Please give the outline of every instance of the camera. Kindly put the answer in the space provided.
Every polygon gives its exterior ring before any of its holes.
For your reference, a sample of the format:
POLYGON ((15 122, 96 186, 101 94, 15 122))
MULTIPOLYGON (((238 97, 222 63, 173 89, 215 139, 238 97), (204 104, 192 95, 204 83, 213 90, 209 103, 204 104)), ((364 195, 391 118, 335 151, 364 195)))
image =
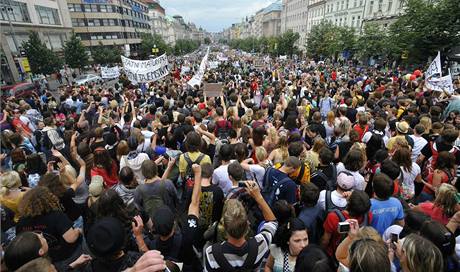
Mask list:
POLYGON ((348 233, 348 232, 350 229, 350 223, 348 222, 339 222, 338 229, 338 233, 344 234, 342 233, 348 233))

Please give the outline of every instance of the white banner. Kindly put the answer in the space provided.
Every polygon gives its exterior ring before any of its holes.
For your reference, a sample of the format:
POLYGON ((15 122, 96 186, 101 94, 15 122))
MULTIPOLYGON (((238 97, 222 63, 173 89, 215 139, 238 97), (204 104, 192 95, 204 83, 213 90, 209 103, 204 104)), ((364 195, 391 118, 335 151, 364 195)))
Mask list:
POLYGON ((445 91, 451 94, 454 92, 454 91, 451 74, 448 75, 440 78, 432 79, 428 79, 425 84, 427 88, 428 88, 434 91, 445 91))
POLYGON ((442 76, 441 69, 440 53, 438 50, 438 54, 428 68, 425 74, 425 78, 428 79, 436 75, 440 77, 442 76))
POLYGON ((189 66, 182 66, 181 71, 181 75, 182 75, 190 71, 191 70, 189 66))
POLYGON ((209 64, 209 69, 217 69, 219 64, 221 63, 218 61, 210 61, 209 64))
POLYGON ((281 60, 287 60, 287 55, 280 55, 279 58, 281 60))
POLYGON ((198 72, 186 83, 189 85, 193 87, 196 85, 201 85, 202 78, 204 75, 205 70, 208 62, 209 48, 209 46, 207 50, 207 51, 200 64, 200 66, 198 72))
POLYGON ((125 72, 129 80, 135 83, 141 83, 155 81, 160 79, 169 74, 168 64, 168 60, 166 54, 164 54, 158 58, 147 60, 134 60, 121 56, 125 72))
POLYGON ((107 79, 118 78, 120 75, 119 67, 117 66, 113 67, 101 67, 101 76, 103 79, 107 79))

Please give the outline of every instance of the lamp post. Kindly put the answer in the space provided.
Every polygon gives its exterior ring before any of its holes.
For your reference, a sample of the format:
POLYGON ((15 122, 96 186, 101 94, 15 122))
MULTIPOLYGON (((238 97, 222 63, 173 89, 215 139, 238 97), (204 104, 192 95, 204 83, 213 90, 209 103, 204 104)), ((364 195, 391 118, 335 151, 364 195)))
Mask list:
POLYGON ((159 51, 159 50, 156 45, 155 43, 152 48, 152 54, 155 58, 156 57, 159 51))

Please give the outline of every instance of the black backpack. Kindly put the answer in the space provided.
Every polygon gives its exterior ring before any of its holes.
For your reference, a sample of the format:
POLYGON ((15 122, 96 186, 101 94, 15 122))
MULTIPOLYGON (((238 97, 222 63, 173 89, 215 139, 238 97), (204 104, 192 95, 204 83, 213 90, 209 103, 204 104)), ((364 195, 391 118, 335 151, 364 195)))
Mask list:
POLYGON ((332 191, 336 189, 337 179, 337 170, 335 164, 331 162, 330 164, 333 170, 332 173, 332 177, 327 177, 322 170, 319 169, 313 172, 311 176, 311 180, 312 179, 316 176, 320 178, 325 181, 326 186, 326 190, 328 190, 332 191))
POLYGON ((331 212, 335 210, 337 210, 341 211, 345 209, 345 207, 339 207, 335 205, 332 201, 331 194, 332 194, 332 190, 326 190, 325 197, 325 211, 327 212, 331 212))
POLYGON ((272 179, 270 179, 272 171, 279 171, 274 168, 270 166, 266 171, 264 176, 263 183, 262 195, 269 206, 271 206, 278 200, 276 195, 276 191, 283 185, 289 181, 291 179, 288 177, 286 177, 274 184, 272 179))
POLYGON ((381 149, 385 149, 385 144, 383 138, 383 134, 381 135, 372 131, 372 135, 368 142, 366 144, 366 155, 368 159, 369 160, 373 160, 374 157, 377 151, 381 149))
POLYGON ((192 161, 190 157, 189 153, 185 153, 184 156, 185 161, 186 159, 187 165, 184 180, 185 184, 187 188, 193 188, 194 182, 194 176, 192 168, 192 165, 195 163, 199 165, 205 156, 205 154, 201 153, 200 154, 195 161, 192 161))
POLYGON ((248 252, 245 260, 242 266, 238 267, 233 267, 225 257, 222 248, 222 243, 217 243, 212 245, 212 254, 217 264, 218 264, 222 271, 231 272, 245 272, 254 271, 255 262, 258 255, 258 242, 253 238, 248 241, 248 252))

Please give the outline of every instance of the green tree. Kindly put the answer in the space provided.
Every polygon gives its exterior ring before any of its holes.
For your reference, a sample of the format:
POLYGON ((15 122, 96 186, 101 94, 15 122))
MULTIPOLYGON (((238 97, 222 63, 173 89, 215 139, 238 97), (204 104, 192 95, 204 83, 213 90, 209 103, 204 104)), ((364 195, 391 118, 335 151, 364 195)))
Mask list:
POLYGON ((182 39, 180 39, 176 41, 174 48, 174 54, 179 56, 185 54, 190 53, 199 48, 200 44, 198 41, 182 39))
POLYGON ((306 51, 308 56, 318 59, 328 57, 332 57, 336 51, 339 51, 338 46, 333 45, 338 38, 338 34, 337 27, 328 21, 322 21, 320 24, 313 26, 309 35, 307 39, 306 46, 306 51))
POLYGON ((211 43, 211 39, 209 37, 205 37, 204 39, 204 43, 206 44, 210 44, 211 43))
POLYGON ((94 63, 104 65, 118 63, 122 62, 120 57, 122 53, 121 49, 119 47, 115 46, 111 47, 105 46, 100 42, 99 45, 92 50, 92 56, 94 63))
POLYGON ((296 41, 300 38, 299 33, 288 30, 288 31, 284 33, 280 36, 278 38, 278 53, 281 55, 286 55, 291 56, 297 51, 297 47, 295 45, 296 41))
POLYGON ((434 56, 438 50, 443 51, 460 44, 460 6, 458 0, 421 1, 419 0, 406 0, 404 12, 393 25, 390 26, 389 33, 390 40, 387 44, 390 50, 388 53, 394 57, 399 56, 405 51, 409 52, 409 62, 425 62, 428 56, 434 56))
POLYGON ((385 47, 385 42, 387 38, 386 30, 380 28, 377 24, 368 23, 364 25, 362 33, 358 39, 356 45, 359 57, 366 59, 383 55, 385 47))
POLYGON ((82 68, 88 64, 89 57, 79 37, 78 38, 74 32, 73 32, 70 38, 66 42, 64 46, 64 50, 65 62, 72 68, 82 68))
POLYGON ((170 48, 163 39, 160 35, 156 34, 152 35, 153 34, 143 33, 141 37, 142 37, 139 53, 139 56, 144 59, 148 58, 152 53, 152 48, 155 48, 154 47, 158 48, 158 53, 156 53, 157 56, 161 55, 165 53, 169 53, 171 50, 170 48))
POLYGON ((41 41, 37 32, 32 31, 29 35, 29 38, 27 42, 23 42, 22 47, 24 48, 29 61, 30 66, 32 73, 37 74, 42 74, 46 75, 58 71, 62 65, 61 61, 55 53, 51 50, 41 41))

